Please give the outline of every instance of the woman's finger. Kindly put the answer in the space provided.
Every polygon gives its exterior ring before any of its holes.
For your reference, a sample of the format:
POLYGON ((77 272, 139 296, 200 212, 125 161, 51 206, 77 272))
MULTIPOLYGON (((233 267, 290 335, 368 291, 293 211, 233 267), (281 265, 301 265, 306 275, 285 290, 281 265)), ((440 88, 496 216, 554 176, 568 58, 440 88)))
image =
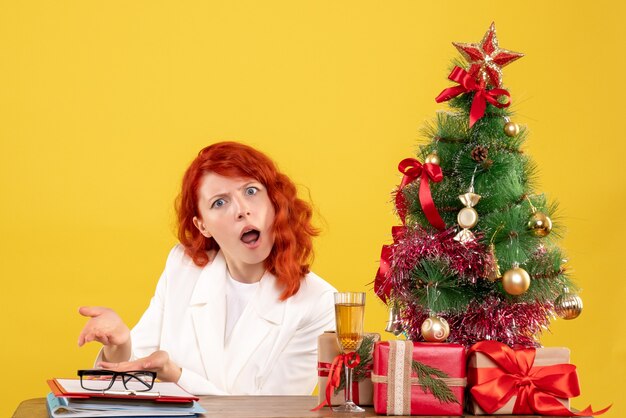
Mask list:
POLYGON ((88 343, 94 340, 94 335, 92 331, 88 331, 87 334, 86 332, 83 339, 84 343, 88 343))
POLYGON ((89 342, 93 341, 94 337, 93 339, 94 328, 90 321, 88 321, 88 322, 85 326, 81 331, 79 335, 78 342, 79 347, 89 342))
POLYGON ((137 361, 122 362, 116 363, 102 361, 97 364, 104 369, 122 372, 137 370, 142 370, 141 364, 141 360, 135 360, 137 361))
POLYGON ((78 340, 78 346, 81 347, 86 343, 85 338, 85 330, 83 329, 79 335, 78 340))
POLYGON ((94 317, 98 316, 104 312, 104 309, 100 307, 83 306, 79 308, 79 313, 83 316, 90 317, 94 317))
POLYGON ((100 334, 98 337, 98 341, 102 344, 105 345, 109 345, 109 340, 108 335, 104 334, 100 334))
POLYGON ((158 351, 151 354, 150 356, 132 361, 116 363, 106 362, 103 361, 97 364, 103 368, 115 371, 124 372, 126 371, 141 370, 157 371, 163 367, 168 357, 166 353, 162 351, 158 351))

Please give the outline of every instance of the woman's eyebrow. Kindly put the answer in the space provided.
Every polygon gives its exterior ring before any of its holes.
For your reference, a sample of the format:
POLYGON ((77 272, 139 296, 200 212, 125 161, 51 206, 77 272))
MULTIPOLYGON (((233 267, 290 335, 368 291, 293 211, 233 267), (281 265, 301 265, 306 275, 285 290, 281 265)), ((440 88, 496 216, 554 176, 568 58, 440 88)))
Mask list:
POLYGON ((239 188, 238 189, 240 190, 249 187, 251 185, 260 185, 262 184, 258 181, 254 180, 249 182, 248 182, 244 184, 239 188))
POLYGON ((206 200, 210 201, 213 201, 214 199, 223 197, 228 196, 228 192, 220 192, 216 194, 211 196, 206 200))

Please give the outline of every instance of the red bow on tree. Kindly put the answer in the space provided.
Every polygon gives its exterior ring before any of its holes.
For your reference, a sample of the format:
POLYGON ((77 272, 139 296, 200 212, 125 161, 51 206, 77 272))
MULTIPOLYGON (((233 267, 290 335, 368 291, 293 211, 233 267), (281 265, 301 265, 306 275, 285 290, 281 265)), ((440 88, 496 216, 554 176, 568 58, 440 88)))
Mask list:
POLYGON ((594 412, 590 406, 577 413, 571 411, 562 404, 557 398, 571 398, 580 395, 579 384, 575 366, 571 364, 560 364, 545 366, 533 366, 535 358, 535 348, 514 350, 505 344, 494 341, 482 341, 477 343, 469 349, 468 355, 475 352, 484 354, 497 364, 498 368, 478 368, 472 371, 476 374, 476 383, 471 389, 471 394, 478 404, 486 413, 491 414, 503 407, 513 396, 517 396, 513 410, 514 415, 530 415, 579 416, 599 415, 607 411, 610 407, 594 412))
POLYGON ((436 98, 437 103, 449 100, 463 93, 471 92, 475 92, 470 111, 470 119, 469 126, 471 127, 480 119, 484 116, 487 102, 498 108, 504 108, 510 106, 510 95, 508 91, 504 89, 498 88, 487 90, 484 81, 477 82, 474 75, 470 74, 460 67, 455 67, 448 77, 448 79, 460 85, 444 89, 436 98), (507 100, 504 104, 498 101, 499 96, 506 96, 507 100))
POLYGON ((419 198, 422 209, 427 219, 431 225, 440 230, 444 230, 446 227, 436 208, 430 192, 429 181, 438 182, 443 181, 443 174, 439 165, 431 163, 422 164, 416 159, 408 158, 401 161, 398 166, 398 170, 404 174, 402 181, 396 194, 396 208, 401 219, 404 225, 407 210, 405 197, 402 190, 405 186, 421 177, 419 192, 419 198))
MULTIPOLYGON (((382 248, 379 268, 376 275, 374 283, 374 290, 376 294, 382 301, 386 303, 390 295, 392 286, 391 279, 391 260, 393 251, 391 245, 383 245, 382 248)), ((392 229, 392 233, 394 244, 404 235, 406 229, 402 226, 394 226, 392 229)))

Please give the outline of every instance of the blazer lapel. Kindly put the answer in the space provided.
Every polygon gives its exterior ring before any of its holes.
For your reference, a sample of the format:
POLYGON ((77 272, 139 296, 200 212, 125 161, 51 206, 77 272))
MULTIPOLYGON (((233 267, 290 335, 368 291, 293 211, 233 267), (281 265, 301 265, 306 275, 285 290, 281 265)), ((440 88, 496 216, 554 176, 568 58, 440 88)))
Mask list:
POLYGON ((190 307, 193 320, 194 330, 207 378, 221 389, 225 390, 224 353, 224 338, 226 305, 225 296, 225 288, 227 277, 226 261, 220 251, 214 259, 202 272, 195 286, 190 302, 190 307))
POLYGON ((265 356, 271 356, 270 352, 256 352, 259 346, 273 329, 283 323, 286 303, 279 300, 280 292, 276 287, 276 280, 274 276, 266 272, 260 282, 259 288, 255 296, 247 306, 235 326, 232 332, 226 354, 227 367, 226 382, 230 392, 242 369, 253 354, 265 356))

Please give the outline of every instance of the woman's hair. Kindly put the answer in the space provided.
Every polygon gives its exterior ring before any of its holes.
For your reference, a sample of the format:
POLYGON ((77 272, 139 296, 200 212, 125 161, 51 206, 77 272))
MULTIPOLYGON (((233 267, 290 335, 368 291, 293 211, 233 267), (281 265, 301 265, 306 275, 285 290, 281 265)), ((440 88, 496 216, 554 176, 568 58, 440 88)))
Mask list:
POLYGON ((193 223, 194 217, 200 217, 198 206, 198 192, 202 178, 207 173, 212 172, 222 176, 233 178, 252 178, 265 186, 275 211, 273 228, 274 238, 274 245, 265 263, 266 269, 277 277, 278 281, 284 289, 280 299, 284 300, 298 292, 302 278, 309 272, 309 263, 313 256, 312 237, 318 235, 318 230, 311 224, 312 210, 310 204, 298 198, 296 186, 285 174, 280 173, 272 160, 264 154, 249 146, 234 142, 218 142, 202 149, 188 168, 183 178, 181 192, 176 201, 176 208, 178 220, 178 237, 185 249, 185 253, 190 256, 195 264, 202 267, 209 262, 207 251, 220 249, 215 239, 203 236, 193 223))

